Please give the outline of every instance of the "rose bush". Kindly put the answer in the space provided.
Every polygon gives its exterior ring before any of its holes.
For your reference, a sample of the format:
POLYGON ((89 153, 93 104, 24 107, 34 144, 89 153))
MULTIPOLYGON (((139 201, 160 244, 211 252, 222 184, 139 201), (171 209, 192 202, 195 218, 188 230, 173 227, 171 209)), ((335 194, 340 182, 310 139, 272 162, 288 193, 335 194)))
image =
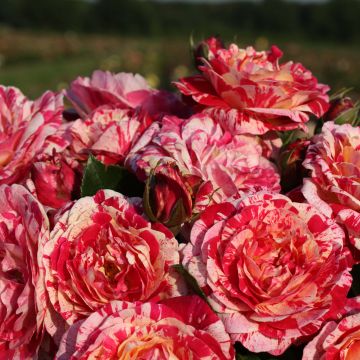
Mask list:
POLYGON ((15 184, 11 186, 5 185, 0 186, 0 326, 0 354, 2 359, 37 359, 37 352, 40 346, 44 331, 44 317, 46 309, 46 298, 41 285, 43 280, 38 262, 38 245, 40 241, 46 242, 49 237, 49 224, 45 212, 40 204, 23 186, 15 184))
POLYGON ((151 137, 147 137, 148 143, 134 149, 126 159, 126 164, 143 179, 147 177, 152 169, 161 164, 175 162, 183 175, 192 175, 212 184, 214 190, 213 199, 218 202, 231 198, 236 198, 245 192, 267 189, 274 191, 280 191, 279 176, 274 165, 268 160, 262 156, 262 148, 256 138, 242 135, 233 136, 206 114, 197 114, 186 120, 168 116, 163 118, 161 129, 151 137))
POLYGON ((47 136, 53 134, 60 125, 62 120, 63 101, 62 96, 48 91, 34 102, 27 99, 17 88, 0 86, 0 184, 10 184, 21 181, 27 176, 31 163, 36 155, 40 152, 47 136))
POLYGON ((316 207, 327 216, 331 217, 345 226, 348 232, 354 256, 358 262, 360 259, 360 186, 360 128, 349 125, 336 125, 330 121, 324 124, 321 134, 313 138, 312 143, 309 147, 303 166, 307 169, 312 171, 309 179, 305 179, 302 191, 304 196, 308 202, 316 207))
POLYGON ((234 352, 231 346, 230 339, 218 317, 212 311, 206 303, 197 296, 181 297, 165 300, 158 304, 152 303, 135 303, 115 301, 109 304, 88 318, 73 325, 63 337, 56 359, 61 360, 74 359, 91 359, 96 358, 100 360, 113 359, 155 359, 162 360, 173 359, 186 360, 190 359, 199 360, 203 359, 220 360, 227 360, 234 359, 234 352))
MULTIPOLYGON (((178 282, 170 266, 179 262, 178 246, 170 231, 160 224, 151 224, 137 211, 136 206, 140 199, 134 198, 129 200, 120 194, 109 190, 101 190, 95 196, 81 198, 62 215, 51 232, 49 241, 42 244, 43 260, 45 271, 45 287, 55 311, 70 325, 76 321, 87 316, 112 300, 141 301, 157 300, 178 294, 178 282)), ((47 314, 46 327, 50 334, 57 332, 57 325, 51 314, 47 314)))
MULTIPOLYGON (((280 63, 281 51, 276 47, 260 52, 251 47, 242 50, 233 44, 227 49, 219 38, 209 38, 193 48, 200 75, 181 79, 177 84, 183 96, 151 88, 140 75, 95 71, 90 78, 77 78, 65 93, 75 108, 63 106, 63 95, 48 91, 35 101, 29 101, 17 88, 0 86, 0 360, 96 359, 237 359, 279 357, 294 360, 334 359, 353 360, 360 358, 360 214, 360 132, 359 103, 345 96, 346 90, 332 95, 329 108, 328 89, 300 64, 280 63), (322 119, 307 123, 311 115, 322 119)), ((173 74, 185 73, 182 65, 173 74)))
POLYGON ((283 53, 274 45, 270 51, 257 52, 252 46, 242 49, 232 43, 228 49, 222 47, 218 41, 213 41, 208 49, 208 57, 203 59, 203 65, 198 67, 202 74, 180 79, 175 84, 182 93, 201 105, 209 115, 214 117, 233 133, 263 134, 270 130, 277 130, 306 129, 305 123, 309 120, 309 113, 319 117, 327 111, 329 99, 326 94, 330 87, 318 83, 316 78, 305 67, 298 63, 288 62, 282 64, 278 63, 283 53))
POLYGON ((253 196, 245 198, 236 205, 230 202, 215 205, 205 210, 193 227, 190 238, 191 242, 183 250, 183 264, 208 296, 209 302, 224 322, 226 330, 234 342, 239 341, 252 352, 266 351, 274 355, 280 355, 293 343, 317 332, 327 318, 336 317, 346 302, 346 296, 352 281, 350 273, 352 262, 350 253, 344 246, 344 233, 336 223, 317 212, 315 208, 307 204, 293 203, 284 195, 265 193, 259 193, 253 196))

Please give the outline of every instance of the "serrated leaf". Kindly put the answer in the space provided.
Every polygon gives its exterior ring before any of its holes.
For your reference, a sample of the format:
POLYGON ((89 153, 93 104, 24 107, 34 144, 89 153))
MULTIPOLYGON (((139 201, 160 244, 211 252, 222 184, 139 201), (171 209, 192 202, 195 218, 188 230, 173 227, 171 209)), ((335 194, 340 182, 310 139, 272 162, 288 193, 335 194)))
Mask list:
POLYGON ((102 189, 109 189, 117 191, 127 196, 135 196, 139 195, 142 196, 143 190, 143 184, 141 184, 133 174, 123 167, 116 165, 106 165, 99 161, 94 156, 90 155, 84 171, 81 188, 81 196, 92 196, 96 194, 96 192, 102 189))

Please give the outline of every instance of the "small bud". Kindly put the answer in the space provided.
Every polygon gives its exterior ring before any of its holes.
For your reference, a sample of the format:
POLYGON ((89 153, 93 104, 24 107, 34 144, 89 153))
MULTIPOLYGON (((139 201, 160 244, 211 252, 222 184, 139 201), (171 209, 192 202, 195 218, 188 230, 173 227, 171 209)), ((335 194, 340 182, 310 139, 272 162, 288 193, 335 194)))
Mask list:
POLYGON ((203 63, 202 59, 206 59, 207 60, 213 57, 213 56, 219 49, 223 49, 224 48, 224 44, 222 40, 218 37, 211 37, 209 38, 204 40, 197 44, 193 49, 193 54, 196 68, 197 67, 203 65, 203 63))
POLYGON ((280 154, 279 161, 281 173, 281 185, 283 190, 287 192, 293 189, 302 184, 302 179, 305 174, 305 170, 302 165, 305 158, 307 148, 311 142, 306 139, 298 139, 288 145, 282 150, 280 154))
POLYGON ((333 121, 337 124, 343 124, 348 123, 354 125, 358 118, 359 110, 359 106, 353 103, 352 99, 348 97, 343 97, 341 98, 336 98, 331 101, 329 109, 324 116, 324 121, 333 121))
POLYGON ((193 205, 192 197, 193 191, 191 187, 191 183, 180 172, 176 165, 172 164, 167 164, 158 166, 153 170, 146 184, 144 196, 144 208, 145 212, 151 221, 156 221, 162 223, 175 233, 179 230, 182 224, 191 218, 193 205))

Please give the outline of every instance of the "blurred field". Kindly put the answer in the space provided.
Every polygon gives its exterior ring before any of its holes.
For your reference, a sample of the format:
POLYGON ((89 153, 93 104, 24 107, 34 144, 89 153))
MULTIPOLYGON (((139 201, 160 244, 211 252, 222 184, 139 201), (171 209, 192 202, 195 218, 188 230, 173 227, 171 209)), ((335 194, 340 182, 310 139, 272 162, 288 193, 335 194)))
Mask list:
MULTIPOLYGON (((107 35, 81 35, 71 32, 60 34, 42 33, 14 30, 3 27, 0 31, 0 83, 6 85, 13 85, 19 87, 27 95, 33 99, 47 89, 58 90, 66 87, 69 82, 79 76, 90 75, 93 70, 98 69, 109 70, 114 72, 125 71, 139 73, 146 77, 152 86, 157 87, 172 89, 171 81, 194 72, 190 51, 188 38, 180 37, 145 38, 139 37, 126 37, 107 35)), ((346 87, 352 87, 356 96, 360 96, 360 47, 327 43, 313 43, 284 41, 280 39, 268 39, 264 37, 252 38, 248 36, 238 36, 236 41, 240 46, 254 45, 259 49, 264 49, 275 43, 284 51, 286 60, 300 61, 318 77, 319 81, 330 85, 333 91, 346 87)))

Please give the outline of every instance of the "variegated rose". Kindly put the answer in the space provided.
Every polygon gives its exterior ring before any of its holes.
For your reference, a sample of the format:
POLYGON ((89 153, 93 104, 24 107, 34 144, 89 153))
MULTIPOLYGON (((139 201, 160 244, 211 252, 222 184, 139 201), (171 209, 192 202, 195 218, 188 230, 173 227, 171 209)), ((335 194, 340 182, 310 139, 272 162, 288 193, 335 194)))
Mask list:
POLYGON ((360 128, 349 125, 337 125, 332 122, 326 122, 322 129, 322 133, 312 139, 312 144, 309 146, 303 166, 307 169, 312 171, 309 179, 305 179, 302 191, 307 201, 327 216, 334 218, 337 222, 343 224, 346 228, 348 232, 351 244, 351 249, 356 260, 360 261, 360 128))
POLYGON ((80 119, 74 122, 70 129, 72 139, 70 148, 77 158, 86 160, 91 153, 105 163, 109 164, 114 163, 122 163, 125 157, 144 131, 151 125, 152 120, 148 115, 136 113, 128 109, 115 109, 107 107, 101 107, 93 113, 84 121, 80 119))
POLYGON ((195 296, 168 299, 158 303, 135 303, 115 301, 89 316, 86 320, 74 324, 65 334, 61 342, 60 347, 55 359, 59 360, 96 359, 102 360, 113 359, 125 360, 129 359, 166 360, 170 359, 187 360, 229 360, 234 359, 234 354, 229 337, 226 333, 223 324, 204 301, 195 296))
POLYGON ((43 94, 40 98, 33 102, 27 99, 17 88, 0 86, 0 184, 10 184, 24 180, 28 173, 31 163, 36 155, 40 152, 46 138, 48 136, 55 132, 60 125, 62 120, 63 101, 61 95, 56 95, 49 91, 43 94))
POLYGON ((93 72, 92 76, 83 78, 79 77, 72 82, 66 94, 81 117, 86 118, 94 111, 98 108, 104 105, 125 109, 133 109, 141 107, 148 114, 155 117, 170 113, 170 114, 183 115, 188 114, 188 110, 183 103, 179 100, 177 96, 169 92, 152 89, 141 75, 123 72, 116 74, 110 72, 97 70, 93 72))
POLYGON ((40 204, 23 186, 15 184, 11 186, 5 185, 0 186, 0 326, 0 359, 9 359, 32 360, 38 358, 37 353, 44 333, 44 318, 46 307, 46 298, 41 285, 43 281, 38 262, 38 242, 46 242, 49 238, 49 224, 45 212, 40 204))
POLYGON ((66 93, 67 96, 81 116, 86 118, 88 115, 99 107, 105 105, 114 105, 119 108, 128 109, 133 109, 140 105, 154 90, 151 89, 144 78, 140 74, 122 73, 114 74, 108 71, 95 70, 91 77, 79 77, 71 83, 70 87, 66 93))
MULTIPOLYGON (((100 190, 95 196, 82 198, 73 204, 59 219, 50 235, 50 240, 43 244, 43 262, 46 273, 45 286, 54 309, 69 325, 78 320, 86 317, 112 300, 141 301, 157 300, 178 294, 178 282, 171 265, 179 263, 178 246, 170 231, 160 224, 151 224, 135 209, 140 199, 136 198, 128 199, 120 194, 110 190, 100 190)), ((57 331, 57 324, 50 313, 46 320, 46 327, 51 335, 57 331)))
POLYGON ((282 354, 291 344, 317 332, 326 320, 337 316, 346 302, 346 296, 352 281, 350 273, 352 262, 350 253, 344 246, 344 232, 336 223, 322 215, 311 205, 291 202, 288 198, 282 195, 263 192, 243 199, 237 204, 227 202, 209 207, 194 225, 190 237, 191 243, 187 244, 183 250, 183 264, 208 296, 209 302, 222 319, 233 341, 239 341, 252 352, 269 352, 274 355, 282 354))
POLYGON ((340 321, 332 321, 325 324, 318 335, 305 346, 303 353, 302 360, 358 360, 360 357, 360 297, 353 299, 349 299, 346 309, 347 313, 340 321))
POLYGON ((175 84, 184 95, 189 96, 209 114, 222 123, 230 132, 240 134, 248 133, 253 134, 263 134, 270 130, 288 130, 300 128, 305 129, 305 124, 309 119, 309 114, 313 114, 317 117, 322 116, 328 108, 329 99, 326 93, 330 87, 319 83, 309 70, 299 63, 288 62, 280 64, 282 53, 276 46, 272 46, 271 50, 258 52, 252 47, 242 49, 232 43, 228 49, 221 47, 217 41, 215 46, 209 46, 207 59, 203 58, 203 65, 198 67, 202 74, 181 79, 175 84))
POLYGON ((183 175, 191 175, 196 176, 205 182, 210 181, 215 191, 212 198, 218 202, 230 198, 238 198, 242 193, 267 189, 274 191, 280 190, 278 173, 275 166, 268 160, 262 156, 262 148, 258 141, 255 137, 242 135, 232 135, 223 129, 219 124, 206 114, 197 114, 186 120, 171 116, 163 117, 161 129, 152 136, 147 144, 141 143, 142 147, 136 146, 126 160, 127 165, 133 169, 140 178, 144 178, 159 164, 175 162, 183 175))

